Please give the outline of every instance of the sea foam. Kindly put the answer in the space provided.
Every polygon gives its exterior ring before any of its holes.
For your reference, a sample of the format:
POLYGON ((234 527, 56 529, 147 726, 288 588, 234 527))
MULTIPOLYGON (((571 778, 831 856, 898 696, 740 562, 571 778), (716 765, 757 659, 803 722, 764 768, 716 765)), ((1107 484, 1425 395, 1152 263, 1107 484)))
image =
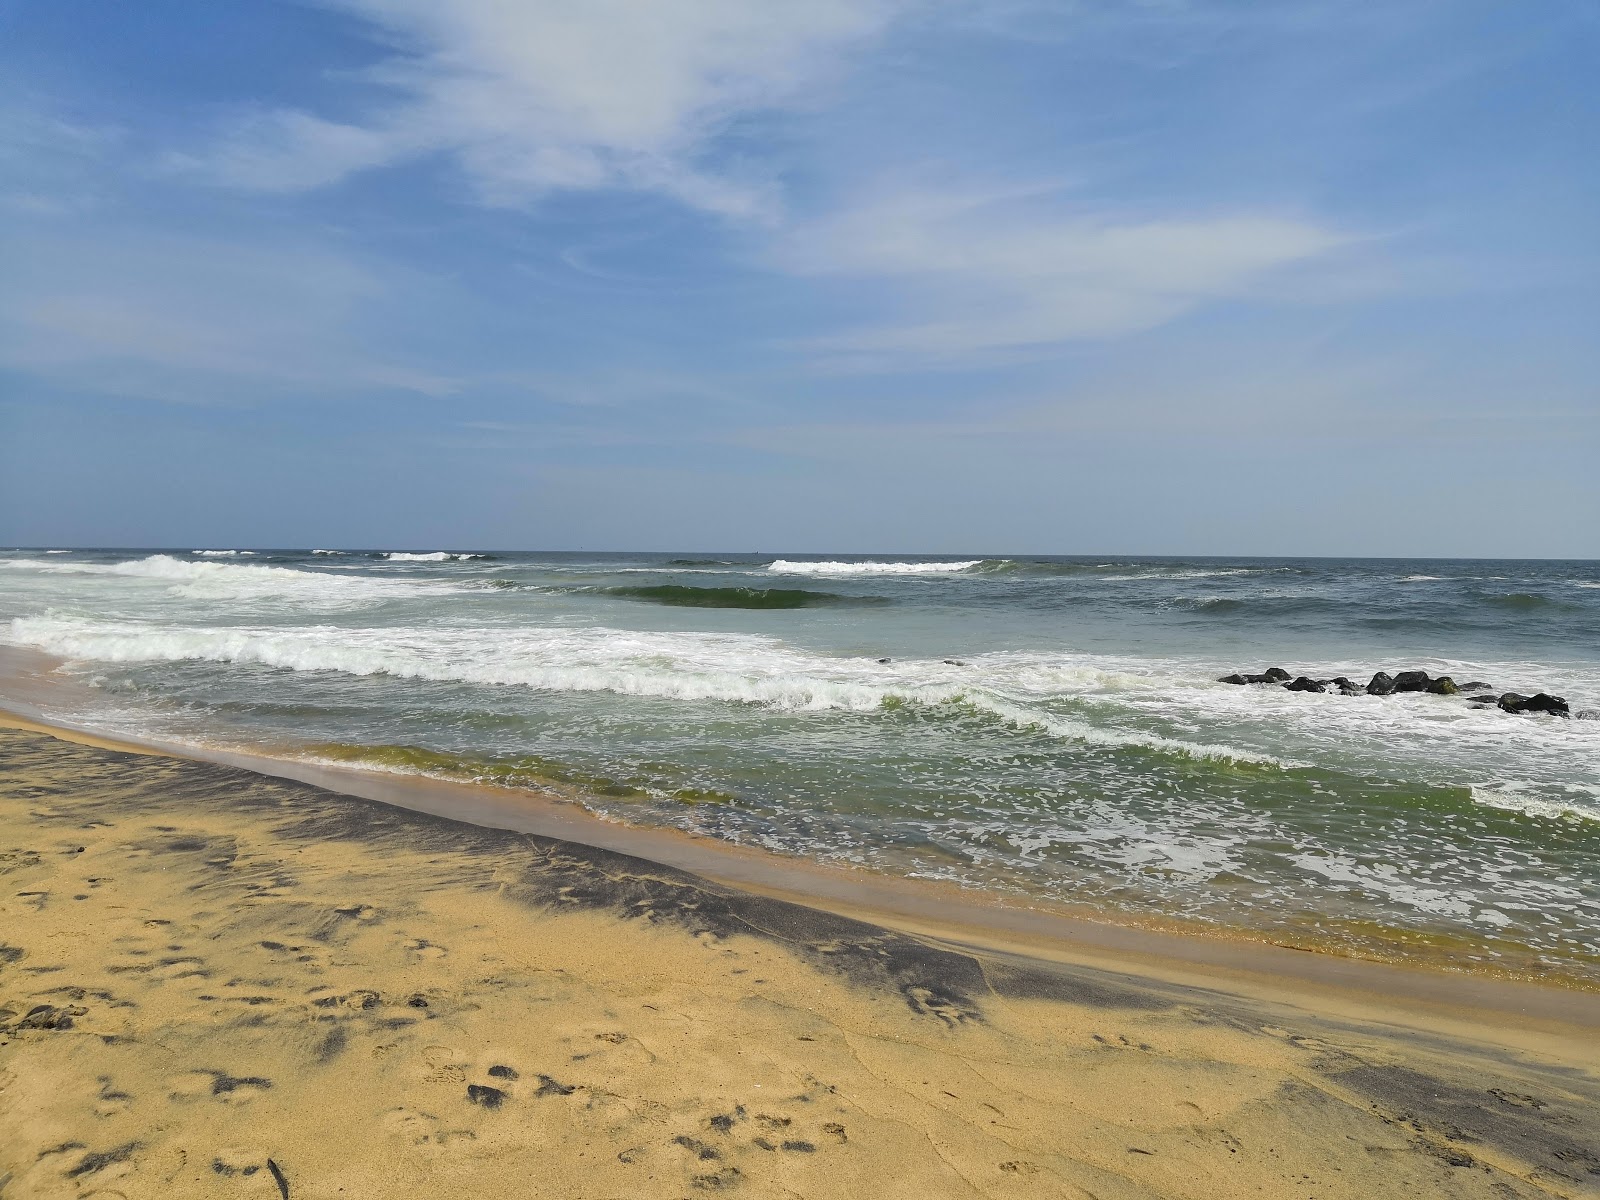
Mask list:
POLYGON ((1292 765, 1277 757, 1228 746, 1184 740, 1142 730, 1103 725, 1041 706, 1070 674, 1041 675, 1003 655, 962 665, 915 659, 887 665, 868 658, 831 658, 755 635, 636 631, 599 627, 573 629, 435 628, 354 629, 340 626, 252 627, 160 626, 51 616, 13 619, 9 639, 70 659, 107 663, 204 661, 497 686, 523 686, 547 691, 600 692, 683 701, 722 701, 796 712, 842 711, 864 713, 907 705, 981 715, 1018 729, 1035 729, 1064 740, 1114 747, 1136 747, 1200 759, 1292 765))
POLYGON ((948 562, 861 561, 857 562, 833 561, 795 561, 779 559, 768 564, 767 569, 773 573, 826 576, 917 575, 958 573, 977 567, 983 560, 948 562))
POLYGON ((98 576, 144 579, 169 583, 169 594, 180 598, 219 601, 266 601, 285 598, 312 609, 340 609, 381 603, 419 588, 450 590, 448 581, 422 583, 264 565, 189 561, 163 554, 118 563, 36 560, 6 560, 4 567, 53 575, 98 576))
POLYGON ((397 552, 387 552, 382 556, 387 560, 397 562, 429 562, 462 561, 477 559, 487 559, 489 555, 478 553, 457 553, 438 551, 425 553, 397 552))

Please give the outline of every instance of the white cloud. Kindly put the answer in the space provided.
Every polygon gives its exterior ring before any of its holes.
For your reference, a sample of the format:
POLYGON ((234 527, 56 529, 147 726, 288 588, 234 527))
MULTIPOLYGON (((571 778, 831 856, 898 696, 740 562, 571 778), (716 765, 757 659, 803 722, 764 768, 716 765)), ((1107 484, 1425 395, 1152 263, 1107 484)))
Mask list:
POLYGON ((981 193, 917 190, 882 197, 796 231, 782 242, 775 260, 792 274, 887 280, 897 289, 901 320, 815 341, 812 348, 857 361, 948 358, 1124 334, 1155 327, 1209 300, 1245 295, 1275 274, 1322 258, 1356 240, 1303 220, 1282 216, 1239 214, 1138 220, 1095 213, 1063 212, 1038 188, 981 193))
POLYGON ((890 20, 895 0, 413 0, 325 0, 370 22, 374 35, 397 52, 363 76, 373 89, 374 109, 360 122, 336 122, 299 110, 259 112, 230 130, 220 147, 180 163, 230 185, 265 190, 297 190, 328 184, 356 171, 436 153, 452 154, 489 203, 516 203, 552 189, 619 187, 663 192, 702 209, 742 216, 758 215, 767 204, 762 186, 706 167, 704 157, 713 139, 741 116, 808 102, 843 50, 876 34, 890 20))

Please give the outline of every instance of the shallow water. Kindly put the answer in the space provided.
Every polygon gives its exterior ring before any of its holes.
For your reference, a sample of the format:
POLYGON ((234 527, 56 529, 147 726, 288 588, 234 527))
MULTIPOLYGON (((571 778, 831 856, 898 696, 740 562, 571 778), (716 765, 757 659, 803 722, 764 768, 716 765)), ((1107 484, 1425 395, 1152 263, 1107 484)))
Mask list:
POLYGON ((1275 665, 1323 678, 1417 667, 1510 690, 1563 694, 1575 710, 1600 709, 1600 564, 1589 562, 1086 558, 925 560, 909 557, 383 553, 375 552, 15 551, 0 557, 0 635, 63 657, 111 703, 95 720, 130 732, 219 744, 294 748, 304 755, 533 787, 555 780, 596 810, 778 850, 1149 916, 1200 919, 1325 948, 1600 978, 1600 721, 1512 716, 1444 696, 1349 697, 1220 684, 1217 675, 1275 665))

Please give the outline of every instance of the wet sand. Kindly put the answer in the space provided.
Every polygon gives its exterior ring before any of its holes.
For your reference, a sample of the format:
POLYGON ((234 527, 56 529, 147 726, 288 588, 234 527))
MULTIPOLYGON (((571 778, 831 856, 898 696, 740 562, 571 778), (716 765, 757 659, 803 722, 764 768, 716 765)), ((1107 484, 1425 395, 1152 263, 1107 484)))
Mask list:
POLYGON ((923 912, 912 934, 568 839, 469 824, 230 766, 63 741, 39 729, 0 730, 0 1196, 521 1197, 839 1196, 994 1197, 1532 1197, 1600 1194, 1600 1085, 1594 997, 1565 992, 1546 1002, 1439 1013, 1437 1004, 1374 1005, 1294 980, 1294 1004, 1139 958, 1108 967, 1108 951, 1023 954, 956 944, 923 912))

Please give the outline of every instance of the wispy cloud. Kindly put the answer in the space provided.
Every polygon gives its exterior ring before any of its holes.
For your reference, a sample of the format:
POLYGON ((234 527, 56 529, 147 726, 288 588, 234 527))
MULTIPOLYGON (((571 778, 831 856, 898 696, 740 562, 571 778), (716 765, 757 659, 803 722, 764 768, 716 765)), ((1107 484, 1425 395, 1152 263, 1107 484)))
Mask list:
POLYGON ((882 31, 898 6, 895 0, 766 0, 451 0, 326 0, 366 20, 375 39, 397 51, 365 73, 372 105, 362 120, 339 120, 297 109, 260 110, 235 125, 210 149, 173 160, 228 186, 289 192, 329 184, 357 171, 436 154, 451 155, 489 204, 516 204, 554 189, 616 187, 665 193, 697 208, 737 216, 759 215, 770 202, 760 181, 708 163, 712 142, 742 117, 809 101, 808 91, 828 76, 844 51, 882 31))
POLYGON ((241 403, 272 395, 322 396, 365 389, 445 396, 457 390, 455 379, 366 343, 360 328, 370 311, 398 286, 397 271, 361 263, 322 246, 291 243, 246 246, 204 237, 109 226, 86 235, 43 234, 13 245, 6 281, 0 287, 0 365, 66 386, 107 394, 198 404, 241 403))
POLYGON ((1143 218, 1074 208, 1044 188, 1013 188, 978 192, 927 188, 894 192, 794 231, 781 244, 775 261, 793 274, 887 281, 901 319, 811 341, 810 349, 871 366, 912 358, 925 362, 1131 333, 1160 325, 1209 300, 1243 296, 1275 274, 1323 259, 1358 239, 1298 217, 1245 213, 1143 218))

